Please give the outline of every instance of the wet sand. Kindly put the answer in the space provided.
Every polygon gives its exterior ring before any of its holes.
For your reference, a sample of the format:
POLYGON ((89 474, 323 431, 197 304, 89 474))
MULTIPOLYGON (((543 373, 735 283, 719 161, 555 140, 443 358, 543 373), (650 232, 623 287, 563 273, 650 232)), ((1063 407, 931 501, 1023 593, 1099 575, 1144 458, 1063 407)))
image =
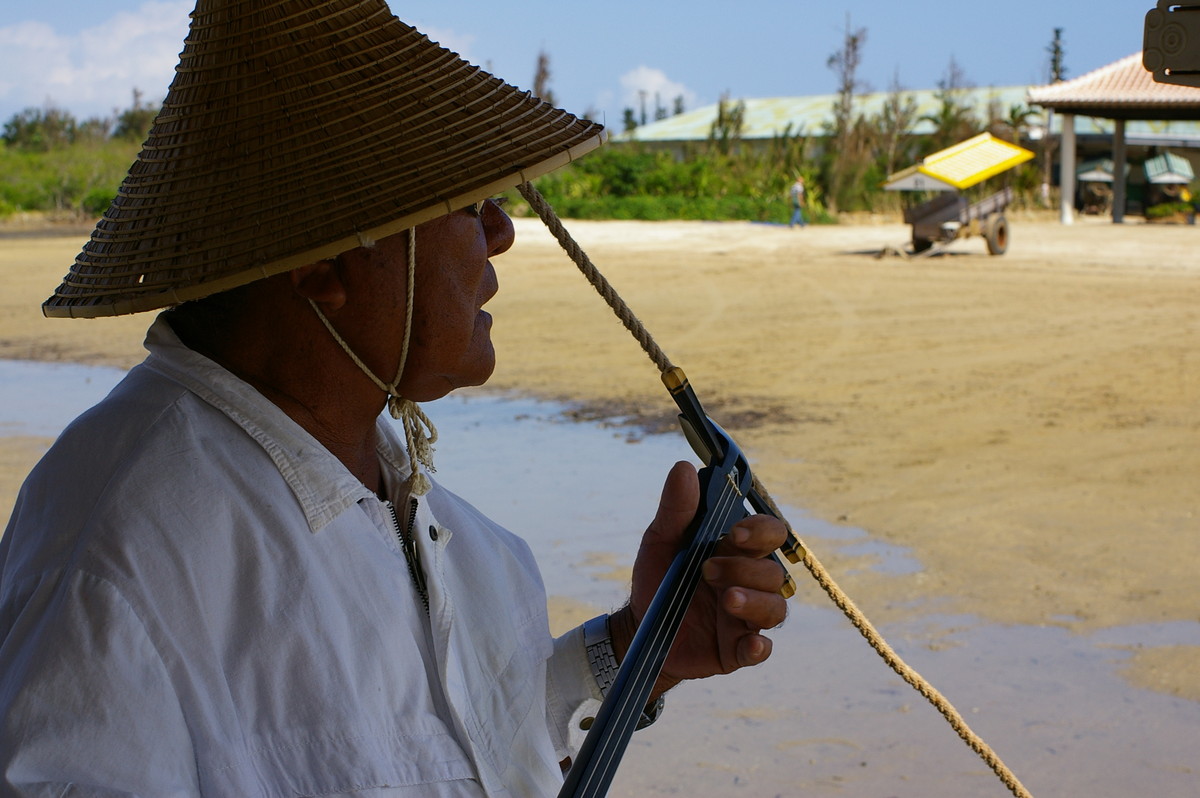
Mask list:
MULTIPOLYGON (((912 551, 923 568, 898 574, 869 567, 873 556, 812 548, 875 622, 902 625, 935 613, 1076 636, 1134 624, 1196 623, 1200 454, 1200 266, 1193 260, 1198 228, 1082 220, 1072 227, 1017 217, 1008 255, 989 258, 979 238, 956 243, 944 256, 911 260, 873 255, 907 240, 908 228, 890 223, 799 229, 747 224, 570 222, 569 227, 676 364, 684 368, 713 416, 740 441, 777 500, 912 551)), ((491 303, 500 365, 488 389, 572 402, 580 417, 630 416, 646 427, 670 425, 671 407, 652 366, 535 220, 518 220, 518 244, 497 260, 502 292, 491 303)), ((0 266, 10 285, 0 298, 0 357, 129 366, 140 360, 144 317, 86 321, 42 320, 37 307, 70 263, 82 240, 71 237, 0 238, 0 266)), ((1122 676, 1171 700, 1200 701, 1199 646, 1167 643, 1138 646, 1122 676)), ((47 441, 0 437, 0 505, 10 506, 21 477, 47 441)), ((810 582, 802 591, 807 604, 822 605, 810 582)))

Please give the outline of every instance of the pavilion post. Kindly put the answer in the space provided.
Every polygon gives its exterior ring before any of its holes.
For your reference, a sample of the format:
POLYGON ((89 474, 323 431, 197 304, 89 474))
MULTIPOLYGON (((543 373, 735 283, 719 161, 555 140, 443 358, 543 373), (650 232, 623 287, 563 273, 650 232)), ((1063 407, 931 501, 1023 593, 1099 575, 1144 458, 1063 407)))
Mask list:
POLYGON ((1116 119, 1114 129, 1113 154, 1113 203, 1112 216, 1113 222, 1118 224, 1123 223, 1125 214, 1127 193, 1126 166, 1127 161, 1126 144, 1126 123, 1124 119, 1116 119))
POLYGON ((1061 134, 1062 144, 1060 154, 1060 220, 1063 225, 1073 225, 1074 217, 1074 203, 1076 182, 1075 178, 1076 160, 1075 115, 1068 113, 1063 113, 1061 121, 1061 134))

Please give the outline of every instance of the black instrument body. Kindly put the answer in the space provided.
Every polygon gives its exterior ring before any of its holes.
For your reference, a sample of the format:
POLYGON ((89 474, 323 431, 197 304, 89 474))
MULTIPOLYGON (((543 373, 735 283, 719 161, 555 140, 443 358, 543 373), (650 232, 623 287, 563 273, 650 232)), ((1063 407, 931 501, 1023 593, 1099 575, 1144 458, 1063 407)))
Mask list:
MULTIPOLYGON (((707 463, 699 472, 701 493, 699 509, 688 531, 688 543, 674 558, 641 622, 619 669, 559 793, 559 798, 597 798, 606 795, 622 756, 649 700, 657 679, 700 580, 702 563, 712 554, 720 539, 739 521, 748 516, 747 501, 756 512, 773 514, 757 496, 748 462, 734 441, 706 416, 680 369, 673 369, 662 376, 681 411, 680 422, 692 448, 707 463)), ((788 589, 795 592, 789 576, 788 589)))

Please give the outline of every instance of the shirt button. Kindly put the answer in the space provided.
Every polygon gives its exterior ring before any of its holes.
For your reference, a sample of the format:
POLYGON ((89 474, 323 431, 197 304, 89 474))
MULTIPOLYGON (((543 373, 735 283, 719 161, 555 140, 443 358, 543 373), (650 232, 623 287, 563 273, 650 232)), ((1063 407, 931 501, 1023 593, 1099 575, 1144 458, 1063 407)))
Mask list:
POLYGON ((437 541, 438 537, 438 532, 435 526, 430 525, 428 530, 431 541, 437 541))

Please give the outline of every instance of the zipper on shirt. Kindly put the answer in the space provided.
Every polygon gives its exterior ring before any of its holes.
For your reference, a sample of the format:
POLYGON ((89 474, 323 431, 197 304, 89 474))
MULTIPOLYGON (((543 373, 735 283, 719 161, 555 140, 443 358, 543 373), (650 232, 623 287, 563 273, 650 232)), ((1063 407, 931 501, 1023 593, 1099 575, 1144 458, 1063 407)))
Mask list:
POLYGON ((416 498, 411 498, 407 524, 401 525, 394 504, 390 501, 385 501, 390 512, 396 533, 406 560, 411 579, 421 599, 427 614, 429 613, 429 601, 426 577, 417 552, 414 531, 418 507, 418 502, 416 498))

